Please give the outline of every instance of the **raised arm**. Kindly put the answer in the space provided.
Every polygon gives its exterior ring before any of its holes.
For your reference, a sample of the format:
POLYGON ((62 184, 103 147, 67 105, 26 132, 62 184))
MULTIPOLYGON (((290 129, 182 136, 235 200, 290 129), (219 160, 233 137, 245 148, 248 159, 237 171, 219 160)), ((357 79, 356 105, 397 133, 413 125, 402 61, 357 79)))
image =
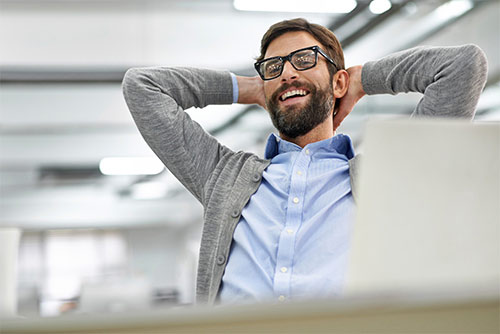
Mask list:
POLYGON ((481 92, 485 85, 487 73, 487 63, 485 55, 479 47, 470 44, 456 47, 418 47, 396 53, 375 61, 368 62, 363 66, 358 66, 348 69, 352 71, 355 67, 357 71, 350 72, 354 93, 346 95, 344 104, 340 106, 338 113, 337 126, 352 109, 357 101, 365 93, 369 95, 378 94, 395 94, 403 92, 419 92, 424 94, 411 116, 457 117, 471 120, 475 114, 475 109, 481 92), (361 94, 358 86, 356 91, 356 83, 362 85, 361 94))
POLYGON ((125 99, 138 128, 148 144, 167 167, 198 200, 202 201, 203 187, 217 164, 224 155, 232 153, 232 151, 218 143, 216 139, 203 130, 200 125, 192 120, 183 110, 192 107, 202 107, 212 104, 231 104, 233 100, 232 83, 231 77, 229 72, 184 68, 137 68, 128 70, 123 81, 123 91, 125 99))

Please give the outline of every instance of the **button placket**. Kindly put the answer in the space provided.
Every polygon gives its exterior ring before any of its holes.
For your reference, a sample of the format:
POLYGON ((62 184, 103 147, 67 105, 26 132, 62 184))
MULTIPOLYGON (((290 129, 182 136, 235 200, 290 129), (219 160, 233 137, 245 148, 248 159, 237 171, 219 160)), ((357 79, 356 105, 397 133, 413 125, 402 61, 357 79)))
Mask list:
POLYGON ((288 206, 286 212, 285 223, 278 242, 278 249, 274 279, 274 292, 276 296, 282 296, 285 298, 290 295, 291 282, 293 270, 293 263, 295 248, 295 239, 298 231, 302 223, 302 211, 304 204, 304 199, 307 173, 307 169, 310 162, 310 157, 304 153, 298 154, 290 175, 290 186, 288 196, 288 206))

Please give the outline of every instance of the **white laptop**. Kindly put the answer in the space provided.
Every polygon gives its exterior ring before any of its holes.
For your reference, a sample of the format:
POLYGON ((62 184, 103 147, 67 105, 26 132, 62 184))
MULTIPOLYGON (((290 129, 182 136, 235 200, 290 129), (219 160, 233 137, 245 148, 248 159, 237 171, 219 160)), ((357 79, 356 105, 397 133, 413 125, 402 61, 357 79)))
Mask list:
POLYGON ((352 242, 352 248, 346 288, 347 295, 356 295, 453 290, 460 291, 480 291, 495 294, 499 292, 500 245, 500 123, 474 123, 444 120, 376 120, 368 123, 364 138, 364 156, 360 166, 358 207, 352 242))

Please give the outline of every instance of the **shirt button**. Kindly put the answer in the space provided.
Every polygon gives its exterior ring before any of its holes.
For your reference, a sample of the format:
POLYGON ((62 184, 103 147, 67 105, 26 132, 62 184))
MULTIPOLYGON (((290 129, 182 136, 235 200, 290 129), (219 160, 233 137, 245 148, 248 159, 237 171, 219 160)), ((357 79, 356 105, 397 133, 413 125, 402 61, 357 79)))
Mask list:
POLYGON ((292 229, 287 229, 287 233, 289 234, 293 234, 294 230, 292 229))
POLYGON ((297 175, 301 176, 302 175, 302 171, 298 170, 300 171, 297 171, 297 175))
POLYGON ((239 215, 239 210, 235 209, 234 209, 231 214, 231 215, 233 218, 237 218, 239 215))
POLYGON ((295 204, 299 203, 299 198, 295 197, 294 199, 293 197, 293 201, 295 204))
POLYGON ((278 298, 279 301, 281 302, 285 301, 286 297, 282 295, 281 294, 278 298))
POLYGON ((306 155, 309 155, 310 154, 310 150, 308 149, 306 149, 305 152, 306 155))
POLYGON ((287 272, 287 268, 285 267, 283 267, 280 269, 282 273, 286 273, 287 272))

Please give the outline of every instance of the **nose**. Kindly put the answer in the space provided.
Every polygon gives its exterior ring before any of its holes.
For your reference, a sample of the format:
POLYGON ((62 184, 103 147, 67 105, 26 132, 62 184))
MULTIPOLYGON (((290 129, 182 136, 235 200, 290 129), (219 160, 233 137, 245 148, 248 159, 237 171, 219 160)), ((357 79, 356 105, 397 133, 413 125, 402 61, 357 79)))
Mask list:
POLYGON ((281 76, 281 80, 282 82, 293 81, 298 79, 298 71, 296 70, 295 69, 289 61, 285 61, 285 62, 283 66, 283 70, 281 76))

